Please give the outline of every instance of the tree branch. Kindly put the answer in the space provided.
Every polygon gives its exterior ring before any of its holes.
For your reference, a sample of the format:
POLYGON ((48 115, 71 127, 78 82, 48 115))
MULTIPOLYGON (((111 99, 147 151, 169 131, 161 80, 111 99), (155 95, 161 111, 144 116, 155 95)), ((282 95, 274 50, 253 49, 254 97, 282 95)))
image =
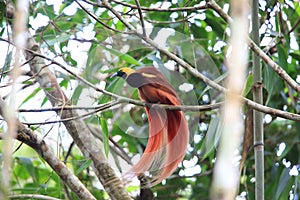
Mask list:
MULTIPOLYGON (((57 174, 66 185, 81 199, 87 199, 94 200, 96 199, 85 187, 80 181, 67 167, 62 161, 58 159, 54 152, 51 149, 45 142, 44 140, 39 137, 28 128, 27 128, 18 120, 16 120, 17 133, 17 137, 16 139, 26 144, 35 150, 50 166, 57 174)), ((6 120, 3 114, 3 109, 7 106, 5 102, 1 97, 0 100, 0 113, 4 118, 6 120)))
MULTIPOLYGON (((103 1, 103 5, 108 9, 128 28, 136 34, 134 35, 136 35, 142 39, 150 45, 176 62, 187 70, 194 76, 198 78, 208 85, 220 92, 221 92, 225 94, 229 91, 228 90, 212 80, 208 78, 201 73, 195 68, 174 54, 165 49, 161 47, 150 38, 149 37, 145 37, 134 29, 133 30, 131 26, 107 1, 103 1)), ((300 121, 300 115, 299 115, 292 113, 287 114, 286 112, 284 115, 284 111, 268 107, 254 102, 244 97, 239 97, 242 98, 243 102, 252 108, 259 111, 269 114, 273 115, 276 113, 275 117, 276 116, 282 117, 288 119, 298 121, 300 121)), ((229 17, 224 11, 223 12, 223 13, 225 17, 229 17)), ((210 2, 209 6, 211 3, 215 3, 214 1, 210 1, 210 2)), ((220 7, 214 7, 220 9, 220 7)), ((272 62, 276 64, 273 60, 272 62)))
MULTIPOLYGON (((165 8, 167 9, 161 8, 152 8, 140 6, 140 9, 144 11, 148 11, 163 12, 171 12, 188 11, 196 11, 209 8, 206 6, 208 5, 199 5, 191 7, 187 7, 169 8, 165 8)), ((138 9, 138 6, 136 5, 131 4, 120 1, 115 0, 111 0, 111 2, 128 7, 132 9, 138 9)), ((98 7, 103 7, 103 5, 87 0, 82 0, 85 2, 91 5, 98 7)))
MULTIPOLYGON (((74 116, 67 118, 62 119, 53 121, 39 122, 22 122, 23 124, 30 125, 42 125, 55 123, 68 122, 73 120, 82 119, 86 118, 87 117, 97 113, 113 106, 118 104, 120 102, 116 101, 112 101, 104 104, 102 104, 102 106, 92 111, 85 114, 74 116)), ((57 112, 62 110, 56 110, 57 112)))
MULTIPOLYGON (((131 199, 124 187, 124 185, 119 178, 118 178, 108 162, 104 154, 99 147, 100 146, 91 134, 85 124, 83 120, 79 119, 63 122, 68 132, 72 137, 84 156, 91 159, 93 161, 95 173, 106 191, 109 195, 111 199, 122 199, 127 200, 131 199)), ((70 101, 61 89, 54 74, 47 68, 44 68, 36 77, 37 82, 39 83, 41 88, 43 89, 52 105, 53 106, 71 105, 70 101)), ((44 59, 35 55, 35 53, 41 54, 39 46, 31 35, 28 30, 28 38, 27 49, 24 53, 27 60, 33 59, 29 63, 30 68, 33 73, 39 72, 39 71, 45 64, 44 59)), ((64 119, 78 116, 77 112, 73 110, 60 110, 62 111, 57 111, 57 115, 59 115, 61 119, 64 119)), ((13 16, 13 9, 11 10, 7 10, 7 12, 12 12, 7 16, 13 16)))
MULTIPOLYGON (((300 86, 296 81, 292 79, 286 71, 275 62, 261 49, 260 49, 258 45, 256 45, 254 41, 250 38, 248 38, 248 44, 252 50, 254 52, 270 67, 288 84, 299 94, 300 94, 300 86)), ((233 21, 231 17, 220 8, 218 4, 213 0, 209 0, 208 4, 210 8, 211 8, 217 12, 227 23, 232 23, 233 21)))
MULTIPOLYGON (((64 124, 77 145, 80 149, 83 154, 86 158, 91 158, 93 162, 96 175, 112 199, 131 199, 124 188, 123 184, 120 180, 115 174, 113 170, 110 166, 99 146, 94 139, 91 134, 86 127, 85 123, 80 119, 77 119, 69 121, 65 121, 64 124)), ((53 73, 46 67, 41 74, 37 76, 37 80, 40 84, 53 106, 62 105, 70 105, 70 102, 60 88, 53 73), (48 87, 53 88, 53 90, 47 90, 48 87)), ((43 59, 34 55, 27 51, 25 51, 27 57, 31 57, 34 56, 35 58, 30 64, 31 70, 34 72, 38 71, 44 64, 43 59)), ((78 117, 78 113, 73 110, 62 110, 57 112, 61 119, 76 118, 78 117)), ((39 48, 32 37, 31 42, 28 47, 33 51, 39 52, 39 48)))
MULTIPOLYGON (((68 69, 63 65, 39 53, 33 51, 29 49, 23 49, 33 55, 44 59, 49 61, 53 64, 58 66, 83 83, 99 92, 112 97, 118 100, 123 103, 129 103, 140 106, 146 106, 144 102, 132 99, 109 92, 103 89, 97 87, 93 84, 68 69)), ((223 93, 226 93, 226 89, 217 83, 213 81, 206 77, 194 68, 184 61, 176 56, 176 55, 165 50, 159 47, 154 41, 149 38, 145 38, 145 41, 149 42, 150 45, 154 47, 159 51, 163 53, 186 69, 194 76, 198 78, 204 82, 208 85, 214 88, 223 93)), ((296 121, 300 121, 300 115, 289 112, 284 111, 266 106, 256 103, 242 96, 244 103, 255 110, 274 116, 280 117, 291 120, 296 121)), ((166 109, 172 109, 176 110, 177 109, 185 111, 204 111, 214 109, 220 106, 218 105, 212 105, 190 106, 176 106, 164 105, 166 106, 160 104, 159 106, 163 106, 166 109)), ((13 43, 5 39, 1 38, 0 37, 0 41, 4 41, 13 44, 13 43)), ((54 110, 60 110, 59 107, 54 106, 54 110)), ((62 106, 68 108, 68 105, 62 106)), ((139 36, 143 38, 143 36, 139 34, 139 36)))
POLYGON ((143 36, 145 37, 146 36, 146 32, 145 27, 143 15, 141 8, 141 6, 139 2, 139 0, 135 0, 135 1, 138 11, 140 18, 142 28, 143 32, 143 36))
POLYGON ((21 194, 19 195, 10 195, 9 198, 12 199, 18 199, 16 200, 25 199, 31 199, 46 200, 62 200, 60 199, 48 196, 43 195, 31 194, 21 194))

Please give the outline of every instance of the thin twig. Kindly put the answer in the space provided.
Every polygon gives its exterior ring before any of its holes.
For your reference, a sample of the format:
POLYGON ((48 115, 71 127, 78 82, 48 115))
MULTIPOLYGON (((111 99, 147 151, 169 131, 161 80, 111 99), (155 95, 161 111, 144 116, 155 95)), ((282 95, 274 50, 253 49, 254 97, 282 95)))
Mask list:
MULTIPOLYGON (((109 136, 110 146, 111 151, 113 151, 125 161, 129 164, 132 165, 131 159, 121 146, 116 142, 115 142, 111 136, 109 136)), ((99 139, 103 142, 103 139, 100 133, 100 130, 95 127, 88 125, 88 128, 95 137, 99 139)))
MULTIPOLYGON (((194 76, 198 78, 204 82, 208 85, 214 88, 223 93, 225 93, 228 91, 224 87, 206 77, 196 69, 191 66, 187 63, 173 54, 164 49, 160 48, 154 41, 149 38, 145 37, 145 39, 141 34, 137 33, 135 34, 142 38, 152 46, 169 57, 171 59, 175 61, 186 69, 194 76)), ((34 55, 42 58, 49 61, 63 69, 78 80, 97 91, 109 96, 113 97, 121 102, 125 102, 130 103, 135 105, 144 106, 145 104, 143 102, 118 95, 97 87, 93 84, 68 69, 63 65, 41 54, 39 54, 29 49, 24 49, 34 55)), ((242 97, 246 104, 252 108, 270 115, 280 117, 291 120, 296 121, 300 121, 300 115, 284 111, 266 106, 256 103, 244 97, 242 97)), ((0 38, 0 41, 4 41, 14 45, 12 42, 2 38, 0 38)), ((123 18, 122 19, 124 22, 123 18)))
POLYGON ((144 21, 143 15, 139 1, 140 0, 135 0, 135 1, 138 11, 140 18, 142 28, 143 32, 143 36, 146 37, 146 33, 144 21))
MULTIPOLYGON (((140 6, 141 10, 146 11, 164 12, 172 12, 189 11, 194 11, 203 10, 208 8, 209 7, 205 4, 206 5, 199 5, 191 7, 187 7, 169 8, 155 8, 140 6)), ((111 1, 117 4, 119 4, 128 7, 132 9, 138 9, 137 5, 126 3, 122 1, 112 0, 111 1)), ((82 0, 86 3, 97 7, 105 7, 104 5, 87 0, 82 0)))
POLYGON ((300 19, 299 18, 296 22, 296 24, 295 22, 291 29, 286 33, 289 34, 295 30, 300 23, 300 19))
MULTIPOLYGON (((292 79, 286 71, 269 57, 266 53, 255 44, 252 39, 248 37, 248 43, 253 52, 255 52, 258 56, 262 58, 262 60, 274 70, 278 75, 294 89, 296 90, 296 92, 300 94, 300 86, 296 81, 292 79)), ((226 13, 223 10, 214 0, 210 0, 208 3, 209 7, 216 11, 227 23, 232 23, 233 21, 231 17, 226 13)))
MULTIPOLYGON (((21 65, 17 67, 20 68, 24 66, 33 60, 33 58, 32 58, 28 60, 27 60, 21 64, 19 64, 21 65)), ((11 72, 13 69, 12 67, 11 69, 4 71, 3 70, 0 74, 0 76, 11 73, 11 72)), ((5 66, 2 68, 5 69, 5 66)))
MULTIPOLYGON (((132 28, 130 24, 111 6, 108 2, 104 0, 103 5, 113 13, 125 26, 135 33, 135 35, 136 35, 142 39, 150 45, 176 62, 187 70, 194 76, 198 78, 208 85, 222 93, 228 93, 227 89, 223 87, 217 83, 208 78, 201 73, 195 68, 190 65, 183 60, 167 50, 162 48, 150 38, 149 37, 145 37, 132 28)), ((284 113, 284 111, 268 107, 254 102, 244 97, 241 97, 245 104, 249 105, 251 107, 256 110, 269 114, 296 121, 300 121, 300 115, 288 112, 284 113)), ((213 7, 217 10, 216 11, 222 10, 221 12, 225 18, 231 19, 217 4, 213 1, 209 1, 208 5, 212 6, 213 5, 217 5, 213 7)), ((276 64, 276 63, 269 58, 272 62, 276 64)), ((254 42, 251 39, 252 43, 254 42)), ((260 51, 262 51, 261 48, 260 51)))
POLYGON ((46 200, 62 200, 60 199, 44 195, 34 194, 16 194, 14 195, 10 195, 9 198, 12 199, 18 199, 16 200, 25 199, 31 199, 46 200))
POLYGON ((19 109, 16 111, 21 112, 48 112, 52 111, 69 110, 96 110, 103 107, 104 104, 99 104, 101 105, 93 106, 66 106, 68 105, 64 106, 61 106, 49 108, 33 109, 19 109))
POLYGON ((90 12, 81 4, 76 0, 75 1, 90 17, 91 17, 103 26, 108 29, 112 31, 124 34, 130 34, 129 32, 121 31, 117 29, 115 29, 109 26, 100 20, 98 18, 96 15, 90 12))
MULTIPOLYGON (((182 105, 178 106, 163 104, 152 104, 140 102, 138 104, 132 103, 133 105, 142 106, 158 106, 165 109, 170 110, 179 110, 186 111, 199 112, 212 110, 217 109, 221 107, 223 102, 220 102, 207 105, 182 105)), ((84 110, 97 110, 103 108, 104 104, 101 104, 97 106, 83 107, 85 106, 62 106, 50 108, 32 109, 19 109, 16 111, 21 112, 46 112, 64 110, 77 110, 75 109, 84 110)), ((117 103, 128 103, 125 99, 124 101, 121 100, 117 103)), ((110 101, 113 102, 115 101, 110 101)))
POLYGON ((102 106, 95 110, 82 115, 75 116, 58 120, 51 121, 39 122, 22 122, 23 124, 28 125, 42 125, 51 124, 55 123, 66 122, 78 119, 84 119, 89 116, 104 110, 118 104, 120 102, 118 101, 112 101, 105 104, 102 104, 102 106))
MULTIPOLYGON (((33 148, 50 166, 57 174, 80 199, 95 199, 94 197, 86 188, 82 183, 67 167, 55 154, 50 146, 48 146, 44 140, 36 135, 32 130, 26 127, 16 118, 17 136, 17 140, 33 148)), ((7 116, 3 116, 4 109, 7 105, 5 101, 0 97, 0 113, 4 118, 5 121, 7 116)), ((16 197, 14 194, 11 198, 16 197)), ((41 199, 43 198, 38 198, 41 199)))
POLYGON ((187 17, 183 17, 182 19, 173 21, 158 21, 146 19, 146 21, 151 22, 149 23, 162 24, 172 24, 185 22, 194 17, 194 15, 191 15, 187 17))

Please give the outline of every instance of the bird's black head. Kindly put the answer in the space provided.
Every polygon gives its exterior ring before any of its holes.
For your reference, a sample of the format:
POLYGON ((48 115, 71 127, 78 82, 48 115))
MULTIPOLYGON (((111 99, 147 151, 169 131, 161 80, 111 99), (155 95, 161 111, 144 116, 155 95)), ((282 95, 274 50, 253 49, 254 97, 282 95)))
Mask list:
POLYGON ((134 70, 130 68, 124 67, 125 68, 120 68, 119 71, 118 71, 110 77, 117 77, 115 76, 121 77, 125 79, 132 73, 134 72, 134 70))

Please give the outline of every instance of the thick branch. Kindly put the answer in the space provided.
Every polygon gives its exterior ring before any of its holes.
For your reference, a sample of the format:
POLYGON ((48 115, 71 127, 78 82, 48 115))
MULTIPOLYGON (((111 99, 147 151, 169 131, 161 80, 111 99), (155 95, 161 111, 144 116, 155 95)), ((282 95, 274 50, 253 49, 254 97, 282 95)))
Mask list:
MULTIPOLYGON (((131 199, 124 188, 123 184, 113 171, 100 148, 100 146, 95 140, 89 131, 82 119, 77 119, 69 121, 65 121, 64 124, 69 133, 72 137, 79 148, 86 158, 91 158, 93 162, 95 168, 95 172, 100 181, 112 199, 131 199)), ((47 68, 44 68, 36 78, 38 82, 44 90, 46 94, 53 106, 67 105, 71 105, 70 102, 60 88, 53 73, 47 68), (47 88, 53 88, 50 90, 47 88)), ((27 58, 35 57, 32 62, 29 63, 32 71, 35 73, 45 64, 43 59, 39 57, 36 57, 28 51, 25 51, 27 58)), ((78 118, 78 113, 73 110, 61 110, 56 113, 60 115, 61 119, 74 118, 78 118)), ((32 37, 28 44, 28 48, 39 53, 39 46, 35 42, 32 37)))
MULTIPOLYGON (((126 191, 123 184, 119 178, 117 177, 100 148, 100 146, 95 140, 86 126, 82 119, 78 119, 64 122, 66 128, 81 151, 86 158, 91 158, 93 162, 96 175, 109 195, 111 199, 131 199, 131 198, 126 191)), ((46 94, 46 95, 53 106, 71 105, 71 103, 61 89, 54 74, 47 68, 41 69, 46 65, 43 58, 35 56, 33 52, 40 54, 40 48, 28 31, 29 40, 28 38, 27 48, 31 51, 24 51, 25 56, 27 60, 31 60, 29 63, 32 72, 35 73, 39 72, 36 78, 37 81, 46 94)), ((62 110, 57 112, 61 119, 64 119, 78 116, 77 112, 73 110, 62 110)), ((11 12, 9 16, 14 16, 11 12)), ((9 12, 14 10, 8 10, 9 12)))

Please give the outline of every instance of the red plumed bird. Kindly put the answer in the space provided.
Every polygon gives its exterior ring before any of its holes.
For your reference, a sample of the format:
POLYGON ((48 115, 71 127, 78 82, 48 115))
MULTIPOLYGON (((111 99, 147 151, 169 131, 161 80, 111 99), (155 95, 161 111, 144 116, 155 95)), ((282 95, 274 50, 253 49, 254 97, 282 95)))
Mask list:
MULTIPOLYGON (((133 176, 137 176, 146 172, 150 172, 153 178, 150 184, 152 186, 159 183, 164 179, 171 175, 174 170, 176 170, 178 165, 184 158, 189 140, 189 132, 187 122, 182 111, 164 109, 158 106, 145 107, 149 123, 149 136, 147 144, 143 154, 138 162, 124 175, 125 179, 132 178, 133 176)), ((145 102, 149 103, 175 105, 181 105, 181 102, 176 92, 166 79, 163 74, 154 67, 146 67, 135 70, 128 68, 122 68, 113 76, 118 76, 124 78, 129 85, 138 89, 140 99, 145 102)))

